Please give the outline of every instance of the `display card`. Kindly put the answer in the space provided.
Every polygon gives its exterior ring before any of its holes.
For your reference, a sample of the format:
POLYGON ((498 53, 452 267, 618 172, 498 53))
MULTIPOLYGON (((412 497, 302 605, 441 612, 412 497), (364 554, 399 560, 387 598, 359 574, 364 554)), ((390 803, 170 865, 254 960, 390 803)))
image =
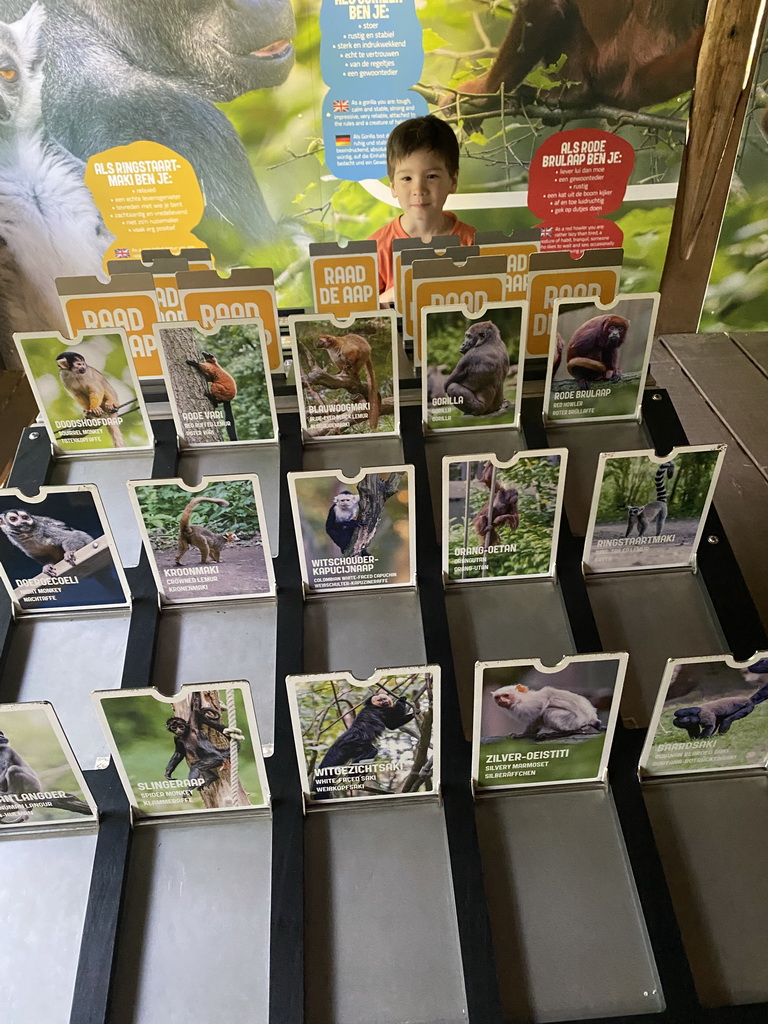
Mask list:
POLYGON ((152 273, 160 322, 177 321, 183 318, 180 299, 176 283, 176 274, 190 269, 187 260, 181 256, 160 258, 145 263, 140 260, 122 258, 107 261, 107 270, 111 276, 130 273, 152 273))
POLYGON ((297 315, 289 318, 292 353, 296 373, 302 429, 306 439, 358 436, 369 434, 388 435, 399 433, 399 418, 396 314, 391 310, 382 310, 375 313, 362 314, 343 320, 312 315, 297 315))
POLYGON ((98 824, 98 815, 95 803, 51 704, 45 701, 21 704, 0 704, 0 834, 32 828, 44 828, 67 824, 98 824))
POLYGON ((521 302, 505 302, 486 306, 473 315, 462 305, 429 306, 422 309, 422 336, 425 341, 425 363, 422 369, 422 419, 431 430, 464 430, 473 428, 518 427, 520 412, 519 390, 523 379, 523 352, 521 341, 525 334, 526 306, 521 302))
POLYGON ((434 796, 440 791, 439 735, 440 731, 440 668, 436 666, 379 669, 368 680, 358 680, 348 673, 286 677, 286 681, 300 773, 306 801, 312 804, 332 805, 342 800, 379 800, 386 798, 434 796))
POLYGON ((537 659, 476 663, 473 732, 473 779, 479 791, 525 785, 545 785, 604 780, 628 657, 626 653, 567 656, 555 667, 546 667, 537 659))
POLYGON ((612 303, 618 291, 623 259, 623 249, 589 249, 577 258, 566 252, 545 252, 533 253, 529 260, 528 289, 528 331, 526 350, 528 355, 544 355, 548 354, 554 304, 558 298, 571 298, 587 300, 593 297, 606 304, 612 303))
POLYGON ((266 365, 271 372, 282 372, 283 365, 273 269, 269 268, 238 267, 233 269, 227 278, 221 278, 215 270, 178 272, 176 279, 184 321, 194 321, 206 330, 217 327, 220 322, 234 319, 261 320, 267 351, 266 365))
POLYGON ((677 447, 666 457, 656 457, 652 450, 617 453, 604 453, 600 455, 583 556, 584 571, 591 573, 692 566, 725 452, 726 445, 677 447))
POLYGON ((659 292, 640 295, 618 296, 614 304, 606 307, 595 301, 560 299, 554 302, 545 394, 545 421, 592 422, 599 420, 639 419, 660 297, 659 292))
POLYGON ((93 276, 56 278, 56 285, 70 338, 84 332, 124 330, 134 368, 141 379, 156 379, 161 373, 153 327, 160 318, 152 275, 146 272, 117 274, 106 283, 93 276))
POLYGON ((498 462, 493 454, 443 457, 442 562, 444 577, 448 582, 467 582, 553 575, 562 507, 567 457, 567 448, 520 452, 508 462, 498 462))
POLYGON ((170 326, 159 323, 156 328, 164 375, 180 445, 185 448, 273 442, 277 439, 277 422, 271 375, 266 369, 266 349, 261 322, 258 318, 253 320, 222 320, 210 329, 203 329, 195 322, 178 322, 170 326))
POLYGON ((197 487, 188 487, 179 479, 128 481, 128 487, 148 557, 163 605, 274 596, 275 590, 274 574, 258 477, 254 475, 205 477, 197 487))
POLYGON ((471 256, 477 256, 479 252, 478 246, 460 246, 458 236, 453 236, 453 243, 441 249, 437 239, 433 239, 434 246, 424 246, 420 239, 412 239, 406 240, 418 244, 400 251, 397 255, 397 263, 395 263, 395 253, 393 249, 393 272, 396 264, 398 276, 395 280, 399 289, 399 301, 402 306, 402 334, 404 339, 412 339, 417 331, 417 326, 413 301, 414 277, 414 267, 417 262, 447 257, 449 265, 453 261, 461 263, 471 256))
POLYGON ((249 683, 228 681, 186 685, 175 695, 167 698, 153 689, 96 691, 91 695, 132 810, 141 817, 240 811, 244 809, 267 810, 271 802, 249 683))
POLYGON ((303 580, 308 591, 348 591, 357 589, 411 586, 415 585, 415 538, 413 466, 363 468, 354 479, 333 471, 288 473, 288 479, 303 580))
POLYGON ((348 241, 344 246, 331 242, 310 243, 309 249, 314 305, 316 314, 329 314, 338 318, 346 318, 356 313, 372 311, 378 309, 379 279, 377 245, 375 239, 348 241))
MULTIPOLYGON (((392 238, 392 261, 393 269, 394 305, 396 312, 404 316, 406 312, 405 308, 402 272, 402 255, 410 249, 419 249, 424 250, 426 244, 419 238, 392 238)), ((447 249, 452 249, 461 245, 459 235, 448 235, 446 236, 433 236, 426 251, 433 257, 444 254, 447 249)))
POLYGON ((185 259, 188 263, 188 270, 193 271, 197 270, 214 269, 210 249, 203 247, 183 247, 177 250, 162 248, 142 249, 140 253, 141 260, 145 263, 150 263, 156 260, 177 257, 185 259))
POLYGON ((507 261, 506 287, 504 297, 507 301, 527 300, 528 290, 528 274, 530 257, 541 249, 541 232, 540 228, 514 230, 509 236, 500 231, 477 232, 474 241, 479 250, 479 255, 504 255, 507 261))
POLYGON ((743 663, 728 655, 668 660, 640 760, 641 776, 670 775, 768 767, 768 652, 763 651, 743 663))
POLYGON ((130 593, 97 489, 94 485, 43 487, 36 496, 28 496, 15 488, 0 490, 0 576, 12 600, 15 613, 28 614, 123 607, 130 603, 130 593))
POLYGON ((14 334, 14 340, 53 447, 60 454, 103 454, 120 450, 148 450, 154 446, 154 440, 138 381, 122 329, 106 333, 83 332, 73 339, 65 338, 57 332, 14 334))

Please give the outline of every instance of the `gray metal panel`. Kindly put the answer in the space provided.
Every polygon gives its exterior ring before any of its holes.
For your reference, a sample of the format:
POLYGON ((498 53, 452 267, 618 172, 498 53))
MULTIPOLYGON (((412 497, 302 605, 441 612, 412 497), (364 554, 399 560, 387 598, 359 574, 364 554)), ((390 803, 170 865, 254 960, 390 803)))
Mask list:
POLYGON ((503 584, 454 585, 446 589, 446 605, 453 642, 453 656, 465 735, 471 738, 475 662, 479 660, 505 660, 530 657, 539 657, 547 664, 555 664, 565 655, 574 653, 574 647, 560 591, 556 584, 548 580, 503 584))
POLYGON ((362 467, 401 465, 404 460, 401 437, 380 437, 359 435, 351 438, 339 438, 335 440, 307 443, 304 448, 303 471, 338 470, 348 477, 356 476, 362 467))
POLYGON ((493 453, 500 461, 508 461, 517 452, 523 449, 525 445, 521 432, 511 427, 507 429, 450 432, 440 431, 429 433, 425 436, 425 446, 433 511, 438 539, 442 533, 441 511, 442 493, 442 460, 444 456, 466 456, 473 458, 472 453, 493 453))
POLYGON ((705 1007, 768 1001, 768 875, 763 868, 768 844, 768 779, 764 776, 696 779, 644 785, 644 795, 699 997, 705 1007))
POLYGON ((264 818, 185 825, 144 824, 134 830, 108 1024, 189 1024, 190 1020, 208 1024, 230 1024, 234 1021, 266 1021, 268 1017, 271 855, 271 820, 264 818))
POLYGON ((109 756, 109 751, 90 699, 91 690, 120 688, 124 659, 132 654, 126 650, 131 614, 127 611, 70 617, 65 616, 20 620, 13 632, 4 677, 6 700, 24 702, 40 700, 51 701, 82 769, 94 769, 97 758, 109 756))
POLYGON ((466 1005, 443 812, 435 802, 417 800, 411 803, 392 802, 375 808, 341 808, 310 813, 305 828, 305 1019, 307 1024, 455 1024, 466 1021, 466 1005))
POLYGON ((567 447, 569 452, 565 488, 565 510, 571 532, 576 536, 585 536, 586 532, 600 453, 647 449, 654 447, 643 425, 635 422, 620 421, 600 424, 552 424, 547 427, 547 436, 550 447, 567 447))
POLYGON ((658 1012, 665 1006, 642 914, 610 793, 600 787, 589 789, 531 792, 479 799, 476 811, 504 1012, 511 1022, 543 1022, 658 1012))
POLYGON ((122 563, 126 567, 138 565, 141 549, 141 536, 125 483, 132 479, 149 479, 152 473, 153 457, 152 452, 145 454, 98 458, 62 459, 55 462, 49 483, 59 485, 95 484, 98 488, 122 563))
POLYGON ((31 837, 0 842, 0 919, 3 923, 3 940, 0 944, 0 986, 4 1018, 17 1024, 68 1024, 76 974, 96 841, 96 833, 89 835, 69 835, 31 837))
POLYGON ((331 671, 351 671, 357 678, 366 679, 378 668, 417 665, 424 664, 426 659, 418 593, 414 590, 328 596, 309 600, 305 605, 304 620, 304 670, 308 673, 331 671))
POLYGON ((272 744, 274 734, 274 702, 277 605, 272 599, 259 602, 229 602, 216 607, 191 605, 181 609, 169 609, 162 612, 151 684, 169 697, 185 683, 230 680, 247 680, 251 686, 262 745, 272 744))
POLYGON ((591 576, 587 578, 588 591, 604 651, 628 651, 629 660, 621 704, 622 719, 630 727, 644 727, 648 725, 668 658, 702 656, 727 652, 728 646, 720 630, 702 579, 699 574, 684 570, 653 572, 636 572, 605 576, 591 576))
POLYGON ((204 476, 216 476, 225 474, 254 473, 258 474, 267 523, 267 530, 273 557, 277 557, 279 532, 279 470, 280 456, 278 444, 271 444, 251 447, 232 447, 225 450, 213 449, 188 450, 183 452, 179 460, 178 474, 188 486, 196 486, 204 476))

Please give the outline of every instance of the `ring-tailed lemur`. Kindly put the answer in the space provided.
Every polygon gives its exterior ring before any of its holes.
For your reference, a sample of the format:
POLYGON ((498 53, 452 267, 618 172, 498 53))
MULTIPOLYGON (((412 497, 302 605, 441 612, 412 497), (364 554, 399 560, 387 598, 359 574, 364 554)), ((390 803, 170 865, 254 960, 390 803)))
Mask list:
POLYGON ((34 3, 23 17, 12 24, 0 23, 0 297, 0 338, 5 358, 14 349, 10 336, 14 331, 66 329, 55 285, 55 277, 101 274, 103 254, 113 237, 106 229, 84 180, 84 164, 45 134, 42 112, 43 59, 42 55, 44 12, 39 3, 34 3))
POLYGON ((637 527, 638 536, 644 535, 652 524, 656 524, 655 535, 659 536, 662 532, 668 515, 667 494, 665 476, 671 479, 674 473, 674 463, 669 461, 661 464, 658 468, 655 475, 656 499, 642 506, 627 506, 628 512, 627 527, 625 537, 629 536, 633 527, 637 527))

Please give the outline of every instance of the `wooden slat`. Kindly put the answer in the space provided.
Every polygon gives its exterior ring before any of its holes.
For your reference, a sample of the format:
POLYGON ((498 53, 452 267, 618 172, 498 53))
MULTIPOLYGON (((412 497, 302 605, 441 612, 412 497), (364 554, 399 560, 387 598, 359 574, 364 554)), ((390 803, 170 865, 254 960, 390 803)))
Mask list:
POLYGON ((663 339, 664 344, 676 359, 693 384, 768 481, 768 379, 728 335, 710 335, 705 339, 688 336, 670 336, 663 339))
POLYGON ((768 333, 764 332, 758 333, 750 333, 730 332, 730 336, 738 347, 747 355, 768 378, 768 333))

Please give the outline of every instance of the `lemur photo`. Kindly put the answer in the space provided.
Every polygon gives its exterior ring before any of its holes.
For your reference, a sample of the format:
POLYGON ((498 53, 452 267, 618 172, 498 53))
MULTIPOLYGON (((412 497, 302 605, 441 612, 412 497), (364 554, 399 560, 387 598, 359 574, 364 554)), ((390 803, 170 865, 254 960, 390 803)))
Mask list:
POLYGON ((297 532, 303 578, 308 586, 315 590, 412 585, 414 578, 414 554, 413 491, 410 467, 395 467, 375 472, 368 471, 355 483, 349 483, 333 472, 321 474, 305 473, 289 474, 294 521, 297 532))
POLYGON ((434 793, 440 783, 433 736, 436 736, 438 696, 436 675, 431 671, 403 669, 397 672, 377 674, 372 685, 361 684, 344 675, 329 677, 288 677, 287 682, 291 703, 300 764, 305 764, 305 785, 312 800, 364 799, 434 793))
POLYGON ((159 698, 154 691, 106 691, 93 695, 97 708, 111 738, 111 746, 130 800, 140 813, 147 815, 173 814, 263 806, 266 802, 266 786, 261 771, 261 759, 255 752, 258 740, 247 683, 220 683, 192 689, 186 686, 171 701, 159 698))
POLYGON ((641 759, 642 770, 649 774, 665 774, 755 767, 764 768, 768 763, 768 657, 758 655, 747 665, 733 663, 731 658, 722 656, 703 659, 681 659, 668 667, 648 733, 648 740, 641 759))
POLYGON ((152 447, 154 442, 130 358, 122 334, 82 334, 71 341, 59 335, 20 335, 16 337, 17 348, 26 368, 29 381, 44 417, 53 443, 61 451, 67 453, 152 447))
POLYGON ((592 303, 558 300, 555 305, 548 368, 546 415, 550 420, 587 421, 597 419, 638 418, 656 319, 658 294, 622 298, 607 311, 592 303))
POLYGON ((24 613, 91 607, 100 608, 125 605, 128 601, 122 570, 118 568, 114 546, 106 522, 88 485, 77 488, 49 492, 39 501, 23 500, 16 491, 0 491, 0 573, 14 603, 24 613))
POLYGON ((510 426, 517 423, 519 413, 517 393, 522 374, 521 338, 523 313, 522 304, 508 305, 501 304, 487 307, 481 318, 470 318, 462 309, 429 307, 424 313, 426 346, 423 377, 423 415, 431 429, 456 429, 472 427, 510 426))
POLYGON ((24 705, 0 705, 0 833, 17 827, 66 822, 81 822, 88 818, 96 820, 96 810, 82 776, 50 705, 28 704, 24 705))
POLYGON ((198 491, 191 492, 179 482, 135 482, 130 485, 146 546, 152 562, 157 583, 164 603, 177 603, 234 597, 257 596, 274 593, 271 558, 259 510, 260 500, 256 492, 258 480, 250 478, 213 481, 198 491))
POLYGON ((300 316, 291 318, 291 333, 304 432, 308 438, 343 436, 372 433, 382 434, 395 433, 399 430, 399 418, 395 364, 396 323, 393 315, 382 312, 378 315, 355 317, 350 326, 339 327, 332 319, 300 316))
POLYGON ((530 662, 477 664, 473 737, 474 775, 479 788, 570 782, 600 777, 605 766, 618 708, 618 698, 626 664, 626 655, 574 657, 556 672, 547 672, 530 662))
POLYGON ((270 375, 265 370, 264 347, 258 323, 224 322, 209 334, 193 323, 176 323, 172 326, 158 325, 157 336, 167 373, 172 410, 182 445, 189 447, 215 445, 223 443, 274 441, 277 435, 274 405, 270 375))
POLYGON ((646 453, 602 455, 585 544, 584 565, 590 571, 616 571, 636 568, 687 565, 693 559, 724 454, 724 446, 678 450, 676 457, 660 462, 646 453))
POLYGON ((551 451, 544 454, 526 453, 507 468, 498 467, 492 458, 482 458, 477 461, 447 460, 444 464, 444 509, 443 536, 444 568, 451 580, 458 581, 552 574, 554 565, 555 543, 562 499, 565 452, 551 451))

